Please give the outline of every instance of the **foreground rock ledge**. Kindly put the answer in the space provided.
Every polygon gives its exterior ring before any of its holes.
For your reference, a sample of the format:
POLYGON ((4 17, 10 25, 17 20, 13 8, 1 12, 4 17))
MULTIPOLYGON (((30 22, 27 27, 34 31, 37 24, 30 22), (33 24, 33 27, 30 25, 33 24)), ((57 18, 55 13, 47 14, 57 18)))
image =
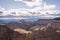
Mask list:
MULTIPOLYGON (((51 31, 49 29, 46 29, 45 31, 39 30, 38 31, 33 31, 30 33, 27 34, 25 32, 24 33, 20 33, 19 31, 16 31, 16 30, 14 31, 14 30, 12 30, 9 28, 6 25, 3 24, 0 24, 0 40, 60 40, 60 34, 54 31, 51 31)), ((28 32, 27 30, 26 32, 28 32)), ((21 30, 22 30, 22 29, 21 30)), ((52 29, 51 29, 52 30, 52 29)), ((29 32, 30 32, 30 31, 29 32)))

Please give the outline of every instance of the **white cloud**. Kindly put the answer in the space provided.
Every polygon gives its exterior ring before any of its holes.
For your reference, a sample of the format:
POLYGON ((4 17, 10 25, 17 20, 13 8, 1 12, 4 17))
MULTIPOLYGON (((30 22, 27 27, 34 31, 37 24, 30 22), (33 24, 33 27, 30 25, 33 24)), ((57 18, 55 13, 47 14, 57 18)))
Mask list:
POLYGON ((0 6, 0 11, 4 11, 5 9, 0 6))
MULTIPOLYGON (((37 9, 41 10, 41 9, 45 9, 46 11, 47 9, 54 9, 56 7, 56 5, 52 5, 52 4, 47 5, 46 2, 44 3, 43 0, 13 0, 17 2, 17 1, 19 1, 26 4, 27 7, 28 6, 28 7, 34 7, 35 11, 37 9), (34 6, 35 6, 35 7, 34 6)), ((33 9, 33 8, 32 8, 33 9)))
POLYGON ((10 16, 8 15, 17 16, 25 16, 29 17, 27 16, 31 17, 40 18, 40 17, 47 18, 52 18, 57 17, 59 16, 54 16, 56 13, 56 15, 60 14, 60 11, 58 10, 43 10, 37 11, 36 9, 34 12, 32 8, 32 11, 31 11, 27 9, 10 9, 7 11, 3 11, 5 12, 1 15, 4 16, 10 16))
POLYGON ((41 5, 42 0, 13 0, 16 1, 20 1, 24 3, 28 6, 30 7, 34 6, 38 6, 41 5))
POLYGON ((5 14, 3 12, 6 10, 0 6, 0 16, 3 16, 5 14))
POLYGON ((51 4, 47 5, 45 2, 44 5, 43 9, 46 10, 55 9, 56 7, 56 5, 51 4))
POLYGON ((24 17, 20 18, 21 17, 17 18, 19 17, 15 18, 0 18, 0 19, 5 20, 14 19, 18 19, 16 20, 21 19, 29 19, 27 18, 22 18, 24 17))

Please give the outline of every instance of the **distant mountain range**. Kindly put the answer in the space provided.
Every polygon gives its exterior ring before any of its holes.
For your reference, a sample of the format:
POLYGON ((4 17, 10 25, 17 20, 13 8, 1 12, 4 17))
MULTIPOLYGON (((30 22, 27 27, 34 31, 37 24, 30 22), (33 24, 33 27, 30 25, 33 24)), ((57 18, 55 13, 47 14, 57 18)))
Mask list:
POLYGON ((53 19, 55 20, 60 20, 60 17, 56 17, 56 18, 53 19))

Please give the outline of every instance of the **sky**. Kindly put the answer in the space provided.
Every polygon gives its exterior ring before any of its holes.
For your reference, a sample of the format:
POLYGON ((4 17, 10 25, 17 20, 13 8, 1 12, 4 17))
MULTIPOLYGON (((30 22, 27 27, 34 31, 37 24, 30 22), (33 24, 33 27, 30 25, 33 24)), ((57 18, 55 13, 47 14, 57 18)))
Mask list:
POLYGON ((4 17, 9 17, 10 15, 11 18, 9 19, 13 19, 12 17, 17 17, 19 18, 14 18, 15 19, 19 19, 20 16, 21 20, 24 16, 24 19, 29 17, 34 18, 51 18, 60 17, 60 0, 0 0, 0 19, 8 19, 10 18, 1 18, 4 17))

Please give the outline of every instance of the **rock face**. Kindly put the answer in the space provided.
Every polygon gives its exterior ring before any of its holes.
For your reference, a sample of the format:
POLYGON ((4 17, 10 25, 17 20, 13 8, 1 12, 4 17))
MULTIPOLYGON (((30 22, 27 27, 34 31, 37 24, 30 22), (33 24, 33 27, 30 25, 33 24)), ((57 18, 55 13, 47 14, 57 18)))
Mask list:
POLYGON ((0 40, 9 40, 9 31, 12 31, 8 28, 7 27, 7 26, 2 24, 0 26, 0 40))

